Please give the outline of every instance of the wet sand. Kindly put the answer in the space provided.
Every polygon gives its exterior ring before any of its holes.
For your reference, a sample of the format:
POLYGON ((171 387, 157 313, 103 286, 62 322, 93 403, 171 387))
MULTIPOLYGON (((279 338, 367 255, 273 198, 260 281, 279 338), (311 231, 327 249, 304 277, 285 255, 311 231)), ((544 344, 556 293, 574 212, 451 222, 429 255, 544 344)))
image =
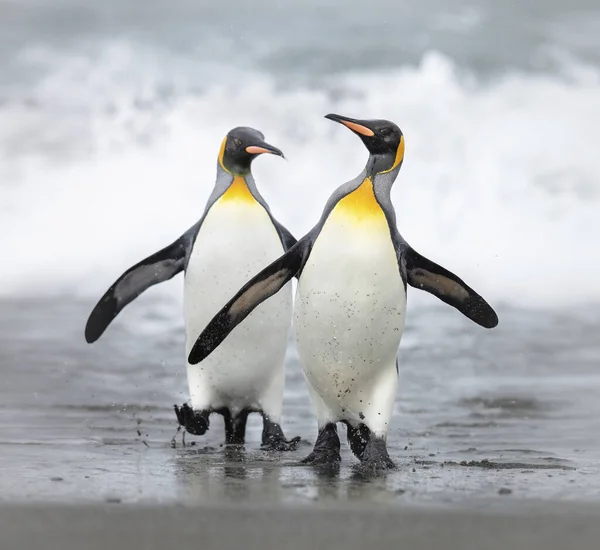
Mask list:
POLYGON ((265 504, 184 506, 133 506, 114 503, 102 505, 74 506, 0 505, 0 547, 4 550, 80 550, 131 549, 156 550, 175 549, 179 550, 266 549, 306 550, 310 548, 334 550, 363 550, 367 548, 408 548, 412 550, 431 550, 443 548, 466 550, 597 550, 600 539, 600 506, 523 504, 499 511, 468 509, 414 509, 395 506, 363 505, 270 506, 265 504))
POLYGON ((365 501, 391 503, 464 503, 474 498, 600 501, 600 381, 597 307, 578 311, 578 317, 557 313, 502 309, 503 324, 494 331, 481 331, 448 307, 412 311, 400 352, 400 385, 387 446, 399 469, 367 485, 356 478, 353 468, 356 463, 345 443, 345 430, 341 428, 343 464, 336 478, 325 478, 296 463, 310 451, 315 434, 315 422, 293 344, 289 348, 283 425, 287 435, 303 437, 298 451, 274 457, 259 451, 261 425, 257 416, 250 416, 246 451, 237 454, 221 447, 223 436, 222 420, 212 416, 210 431, 202 438, 187 437, 186 447, 179 432, 174 449, 170 444, 177 428, 172 406, 187 399, 185 371, 182 367, 182 327, 161 317, 163 304, 147 296, 118 319, 96 346, 85 345, 82 328, 92 304, 66 298, 0 300, 0 367, 4 376, 0 388, 0 502, 101 502, 115 497, 125 503, 152 502, 203 505, 207 502, 229 504, 245 500, 290 503, 365 501))
POLYGON ((399 469, 371 479, 362 477, 344 441, 340 469, 322 471, 297 464, 311 450, 315 427, 295 349, 290 345, 283 426, 289 437, 299 435, 303 440, 295 453, 271 454, 259 450, 261 424, 255 416, 250 419, 246 449, 223 447, 222 421, 214 416, 208 434, 200 438, 178 434, 172 405, 187 400, 182 356, 182 327, 161 317, 161 303, 147 300, 116 324, 97 346, 85 346, 81 332, 90 305, 70 299, 0 300, 0 366, 4 377, 0 389, 0 549, 157 548, 359 548, 402 544, 404 548, 553 549, 599 548, 600 533, 600 403, 598 399, 600 346, 594 338, 600 325, 595 308, 579 311, 577 316, 503 309, 504 323, 495 332, 478 332, 447 308, 414 311, 400 350, 400 385, 388 445, 399 469))

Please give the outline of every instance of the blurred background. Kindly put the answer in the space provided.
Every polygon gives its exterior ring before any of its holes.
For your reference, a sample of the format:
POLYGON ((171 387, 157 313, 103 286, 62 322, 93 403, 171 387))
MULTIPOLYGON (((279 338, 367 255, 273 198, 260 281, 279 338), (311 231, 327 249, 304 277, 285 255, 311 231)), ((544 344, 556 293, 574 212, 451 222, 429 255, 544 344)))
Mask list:
MULTIPOLYGON (((137 421, 146 426, 143 437, 164 471, 175 472, 168 443, 175 428, 171 405, 188 399, 183 358, 182 277, 149 291, 123 312, 95 346, 83 343, 84 322, 98 298, 126 268, 174 240, 200 217, 214 182, 217 151, 225 133, 236 125, 254 126, 289 159, 260 158, 253 168, 260 189, 276 217, 299 238, 314 225, 330 192, 362 170, 367 154, 355 136, 323 118, 328 111, 361 118, 388 118, 400 125, 406 137, 406 160, 392 192, 400 231, 413 248, 458 274, 494 305, 500 316, 499 328, 485 332, 428 295, 409 290, 409 316, 401 350, 401 379, 391 444, 394 454, 407 460, 439 454, 439 461, 480 458, 555 465, 568 464, 598 480, 596 463, 600 457, 600 340, 600 276, 600 167, 598 159, 600 108, 600 7, 596 0, 423 0, 414 3, 395 0, 267 0, 215 2, 200 0, 0 0, 0 367, 2 371, 0 422, 7 463, 40 495, 39 462, 59 472, 76 447, 88 457, 111 444, 121 458, 107 469, 127 468, 127 453, 142 450, 137 421), (28 443, 44 444, 44 455, 30 448, 28 443)), ((315 428, 293 344, 290 340, 285 431, 313 441, 315 428)), ((572 477, 550 481, 524 475, 531 495, 571 495, 572 477)), ((575 477, 578 495, 598 490, 575 477)), ((424 490, 448 491, 446 478, 424 490)), ((15 496, 19 491, 6 480, 2 493, 15 496)), ((223 435, 216 428, 209 434, 217 444, 223 435)))

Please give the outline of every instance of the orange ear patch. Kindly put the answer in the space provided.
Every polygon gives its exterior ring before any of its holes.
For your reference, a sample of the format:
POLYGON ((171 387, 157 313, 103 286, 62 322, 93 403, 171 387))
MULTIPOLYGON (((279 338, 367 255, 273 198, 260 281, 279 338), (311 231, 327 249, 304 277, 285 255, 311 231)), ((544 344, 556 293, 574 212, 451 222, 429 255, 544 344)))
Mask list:
POLYGON ((218 157, 218 160, 220 165, 226 172, 231 173, 227 169, 224 164, 224 157, 225 149, 227 142, 227 135, 223 140, 220 149, 218 157))
POLYGON ((391 168, 380 173, 388 173, 398 167, 403 160, 405 151, 405 145, 404 136, 402 136, 398 147, 396 152, 396 156, 393 164, 391 168))

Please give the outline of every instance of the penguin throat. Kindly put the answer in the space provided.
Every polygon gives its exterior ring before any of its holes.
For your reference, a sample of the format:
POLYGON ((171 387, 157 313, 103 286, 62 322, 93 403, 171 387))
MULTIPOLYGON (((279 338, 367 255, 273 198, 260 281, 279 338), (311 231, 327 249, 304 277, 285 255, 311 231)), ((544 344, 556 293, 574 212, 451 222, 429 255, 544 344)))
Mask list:
POLYGON ((372 154, 367 162, 366 173, 370 176, 374 176, 378 174, 384 174, 392 172, 400 166, 403 160, 405 149, 404 138, 402 136, 398 147, 395 154, 390 153, 382 154, 372 154))
POLYGON ((371 155, 366 165, 365 170, 369 177, 374 177, 378 174, 387 172, 393 170, 389 166, 393 166, 394 160, 391 154, 383 154, 381 155, 371 155))
POLYGON ((220 202, 255 202, 255 199, 250 190, 244 176, 239 175, 235 175, 230 185, 221 197, 220 202))
POLYGON ((241 177, 243 178, 250 173, 251 169, 251 163, 252 159, 248 156, 248 158, 243 158, 236 162, 231 159, 226 157, 221 160, 221 166, 227 173, 236 177, 241 177))
POLYGON ((374 190, 372 178, 367 176, 360 185, 353 191, 340 200, 334 210, 335 212, 354 219, 356 221, 364 221, 375 218, 385 217, 383 211, 376 198, 374 190))

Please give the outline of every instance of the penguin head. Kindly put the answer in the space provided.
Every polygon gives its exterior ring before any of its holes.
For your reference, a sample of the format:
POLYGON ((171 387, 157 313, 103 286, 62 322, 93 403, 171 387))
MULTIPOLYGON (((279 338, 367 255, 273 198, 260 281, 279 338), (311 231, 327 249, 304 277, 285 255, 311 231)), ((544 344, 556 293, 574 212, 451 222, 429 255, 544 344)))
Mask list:
POLYGON ((249 172, 252 161, 261 154, 268 153, 284 157, 282 151, 264 141, 264 135, 259 131, 249 127, 238 127, 231 130, 227 135, 223 141, 219 155, 219 162, 223 169, 232 174, 245 174, 249 172))
POLYGON ((404 139, 402 131, 395 123, 385 120, 361 120, 334 114, 327 114, 325 118, 342 124, 354 132, 362 141, 373 158, 372 169, 375 173, 390 172, 402 164, 404 154, 404 139))

